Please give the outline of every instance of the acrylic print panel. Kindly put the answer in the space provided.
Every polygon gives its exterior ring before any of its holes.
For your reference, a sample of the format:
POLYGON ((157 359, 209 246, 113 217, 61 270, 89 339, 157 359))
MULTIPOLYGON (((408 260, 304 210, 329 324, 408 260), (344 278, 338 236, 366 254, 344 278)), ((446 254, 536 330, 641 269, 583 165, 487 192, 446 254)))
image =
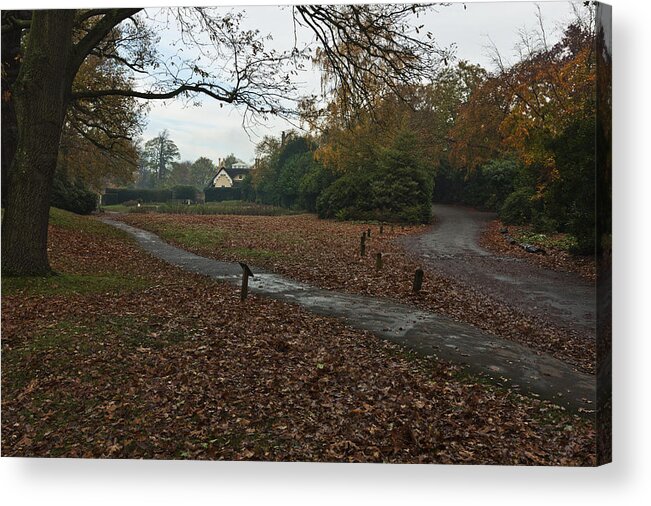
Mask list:
POLYGON ((611 58, 610 7, 599 3, 495 3, 417 6, 405 4, 226 8, 3 11, 2 194, 2 455, 48 457, 593 466, 610 461, 611 58))

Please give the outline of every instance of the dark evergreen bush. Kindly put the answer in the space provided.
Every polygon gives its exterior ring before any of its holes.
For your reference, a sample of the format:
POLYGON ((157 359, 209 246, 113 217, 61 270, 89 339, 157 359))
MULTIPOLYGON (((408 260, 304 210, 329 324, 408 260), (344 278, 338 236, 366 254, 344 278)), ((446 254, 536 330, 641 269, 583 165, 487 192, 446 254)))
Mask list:
POLYGON ((430 221, 433 184, 432 172, 421 162, 414 136, 409 132, 402 132, 391 147, 383 150, 379 153, 376 160, 369 160, 367 167, 359 167, 340 178, 328 187, 317 199, 317 211, 320 217, 329 218, 402 222, 413 223, 426 223, 430 221))
POLYGON ((85 187, 80 181, 70 181, 62 175, 56 175, 54 181, 50 205, 57 208, 84 215, 92 213, 97 208, 97 203, 98 195, 85 187))

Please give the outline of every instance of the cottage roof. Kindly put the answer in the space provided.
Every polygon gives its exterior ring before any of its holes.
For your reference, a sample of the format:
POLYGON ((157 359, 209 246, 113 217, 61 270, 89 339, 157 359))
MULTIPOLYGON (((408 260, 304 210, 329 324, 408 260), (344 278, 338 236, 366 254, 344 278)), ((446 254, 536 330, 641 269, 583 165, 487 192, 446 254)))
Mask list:
POLYGON ((245 176, 250 173, 251 168, 247 167, 246 168, 242 167, 239 167, 237 168, 224 168, 224 169, 229 176, 233 179, 235 179, 235 177, 239 175, 243 175, 245 176))
POLYGON ((223 171, 226 173, 231 180, 233 185, 239 185, 241 182, 241 178, 245 177, 246 175, 250 174, 251 168, 247 166, 241 166, 244 164, 240 164, 240 167, 228 168, 220 166, 211 181, 215 181, 218 175, 223 171))

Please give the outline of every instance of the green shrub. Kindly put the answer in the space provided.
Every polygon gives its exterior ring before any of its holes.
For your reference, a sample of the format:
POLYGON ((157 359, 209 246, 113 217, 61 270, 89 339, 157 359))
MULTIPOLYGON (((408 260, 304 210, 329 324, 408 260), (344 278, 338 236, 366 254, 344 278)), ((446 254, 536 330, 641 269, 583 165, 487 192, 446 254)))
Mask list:
POLYGON ((533 209, 532 200, 532 194, 530 190, 526 188, 521 188, 511 193, 505 200, 499 212, 499 217, 504 223, 514 225, 523 225, 531 221, 533 209))
POLYGON ((577 244, 574 253, 594 255, 596 246, 596 195, 595 150, 594 143, 595 129, 594 112, 585 115, 587 119, 579 119, 569 124, 563 132, 549 145, 554 151, 559 178, 550 186, 546 196, 546 205, 552 215, 557 216, 566 230, 576 238, 577 244))
POLYGON ((337 180, 325 189, 317 199, 316 208, 319 217, 324 218, 333 218, 337 216, 340 219, 355 219, 352 215, 368 210, 364 204, 363 196, 368 188, 369 182, 369 177, 361 171, 347 174, 337 180))
POLYGON ((335 214, 335 218, 340 221, 345 221, 351 219, 350 216, 348 209, 339 209, 335 214))
POLYGON ((554 219, 541 212, 533 211, 531 223, 535 232, 542 233, 553 233, 559 230, 559 223, 554 219))
POLYGON ((472 171, 468 171, 451 167, 445 159, 440 162, 436 177, 436 183, 434 193, 434 201, 448 203, 460 203, 488 210, 497 211, 502 207, 508 195, 512 193, 520 180, 524 168, 515 160, 507 158, 490 161, 472 171))
POLYGON ((421 223, 430 222, 433 185, 432 171, 422 162, 414 136, 410 131, 403 131, 397 137, 392 146, 381 150, 374 159, 366 160, 366 166, 353 169, 326 188, 317 199, 317 211, 320 217, 352 220, 421 223))
POLYGON ((89 190, 79 181, 72 182, 60 175, 55 175, 50 203, 51 206, 78 214, 84 215, 92 213, 97 208, 97 194, 89 190))

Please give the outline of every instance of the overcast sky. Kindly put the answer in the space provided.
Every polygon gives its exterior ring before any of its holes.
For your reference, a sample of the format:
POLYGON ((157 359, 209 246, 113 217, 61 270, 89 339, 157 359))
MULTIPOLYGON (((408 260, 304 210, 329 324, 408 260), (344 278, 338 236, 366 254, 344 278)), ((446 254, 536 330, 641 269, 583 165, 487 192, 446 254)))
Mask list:
MULTIPOLYGON (((536 4, 540 5, 548 36, 553 41, 557 40, 561 28, 572 19, 572 4, 568 2, 490 2, 486 3, 458 3, 437 8, 437 12, 433 12, 421 18, 420 22, 431 32, 441 47, 456 46, 456 58, 480 64, 486 68, 493 68, 487 47, 491 40, 503 55, 514 57, 513 50, 518 40, 518 31, 523 28, 534 28, 536 24, 536 4)), ((242 112, 225 105, 222 109, 216 101, 204 99, 201 107, 187 106, 180 101, 152 102, 147 125, 143 135, 145 141, 153 137, 162 130, 167 129, 178 147, 183 160, 194 160, 203 155, 216 161, 232 153, 246 162, 253 161, 255 144, 265 135, 280 135, 281 131, 293 127, 280 118, 271 118, 266 125, 247 133, 242 127, 242 112)), ((272 6, 244 6, 235 8, 246 11, 246 26, 257 28, 263 33, 270 33, 274 39, 269 45, 278 49, 290 49, 293 43, 293 28, 291 12, 288 8, 272 6)), ((310 70, 299 77, 306 93, 318 93, 320 78, 316 70, 310 70)), ((175 38, 174 34, 163 33, 161 43, 165 44, 175 38)), ((308 31, 298 37, 311 37, 308 31)))

